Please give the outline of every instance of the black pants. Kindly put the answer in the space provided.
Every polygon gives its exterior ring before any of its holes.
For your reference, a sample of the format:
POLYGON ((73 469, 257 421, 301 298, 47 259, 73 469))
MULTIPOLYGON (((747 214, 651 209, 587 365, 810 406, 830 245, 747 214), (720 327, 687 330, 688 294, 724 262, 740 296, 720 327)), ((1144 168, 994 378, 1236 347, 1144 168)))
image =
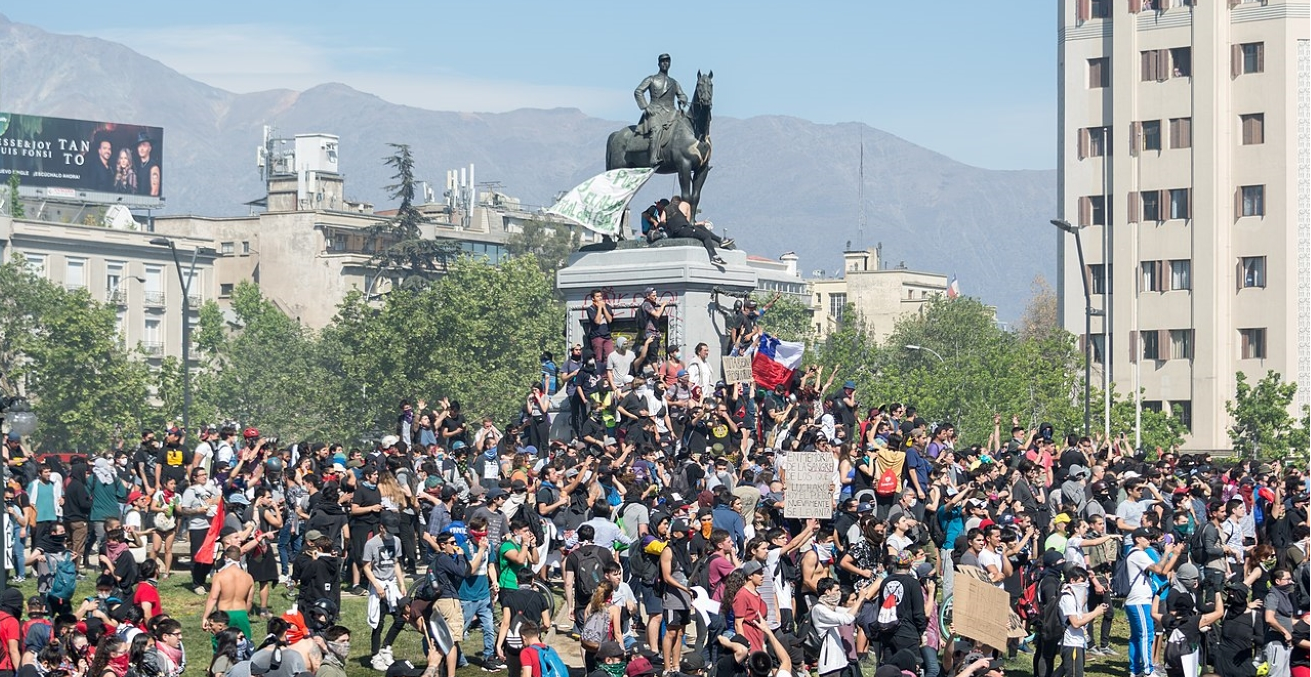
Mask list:
POLYGON ((1062 647, 1060 653, 1062 658, 1062 662, 1058 673, 1059 677, 1084 677, 1084 671, 1086 655, 1086 649, 1082 647, 1062 647))
POLYGON ((570 424, 574 439, 581 438, 581 427, 587 415, 588 408, 585 401, 580 398, 580 394, 576 390, 574 394, 569 396, 571 417, 570 424))
POLYGON ((1055 664, 1056 656, 1060 654, 1062 648, 1060 639, 1045 639, 1039 634, 1035 641, 1033 660, 1033 677, 1051 677, 1055 671, 1055 664))
POLYGON ((191 571, 193 586, 201 586, 205 584, 206 580, 212 569, 212 562, 207 564, 196 560, 208 533, 208 528, 203 529, 189 529, 189 535, 191 563, 191 571))
POLYGON ((400 517, 399 537, 402 547, 402 562, 407 573, 414 573, 417 563, 417 536, 416 531, 417 515, 401 512, 400 517))
POLYGON ((709 230, 703 226, 697 225, 687 227, 683 227, 676 231, 674 236, 681 238, 692 238, 700 240, 705 248, 709 256, 713 258, 717 255, 715 247, 722 243, 722 238, 709 230))

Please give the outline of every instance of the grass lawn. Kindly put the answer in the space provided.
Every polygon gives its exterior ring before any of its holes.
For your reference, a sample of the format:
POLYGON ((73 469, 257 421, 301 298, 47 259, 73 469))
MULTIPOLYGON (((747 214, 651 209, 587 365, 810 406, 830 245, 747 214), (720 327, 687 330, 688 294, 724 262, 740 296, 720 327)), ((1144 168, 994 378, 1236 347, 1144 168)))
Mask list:
MULTIPOLYGON (((178 571, 170 578, 160 583, 160 591, 163 610, 183 623, 183 640, 188 656, 187 676, 204 675, 212 655, 210 635, 200 628, 205 599, 185 587, 191 582, 187 572, 178 571)), ((339 622, 352 630, 352 654, 346 670, 350 676, 382 675, 369 666, 370 632, 366 619, 366 598, 344 595, 339 622)), ((1108 658, 1089 656, 1086 670, 1087 674, 1103 677, 1125 677, 1127 673, 1127 649, 1128 625, 1122 610, 1117 610, 1112 631, 1112 646, 1122 655, 1108 658)), ((422 652, 419 633, 406 628, 392 649, 397 660, 410 660, 417 665, 426 664, 426 658, 422 652)), ((581 666, 577 641, 553 633, 548 643, 557 648, 569 665, 581 666)), ((1007 674, 1017 677, 1032 677, 1032 654, 1019 653, 1015 660, 1008 663, 1007 674)), ((467 656, 481 656, 483 640, 479 629, 472 629, 463 644, 467 656)), ((288 610, 292 601, 285 596, 286 588, 276 588, 270 595, 270 606, 278 615, 288 610)), ((77 600, 94 595, 94 576, 79 582, 77 600)), ((474 662, 457 672, 457 677, 469 677, 486 674, 474 662)), ((258 644, 262 639, 264 620, 253 616, 252 623, 256 637, 250 638, 258 644)), ((25 597, 35 594, 36 585, 34 576, 19 586, 25 597)), ((865 675, 872 675, 874 669, 866 666, 865 675)), ((572 671, 580 676, 583 670, 579 667, 572 671)))

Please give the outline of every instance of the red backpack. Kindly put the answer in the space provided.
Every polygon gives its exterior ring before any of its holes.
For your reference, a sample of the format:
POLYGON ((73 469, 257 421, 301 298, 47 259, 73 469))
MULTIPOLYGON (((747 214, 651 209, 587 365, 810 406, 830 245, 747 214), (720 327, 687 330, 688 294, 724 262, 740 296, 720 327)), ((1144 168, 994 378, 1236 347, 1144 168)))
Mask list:
POLYGON ((881 496, 892 496, 897 493, 899 485, 899 479, 897 474, 893 468, 887 468, 880 476, 874 488, 875 494, 881 496))

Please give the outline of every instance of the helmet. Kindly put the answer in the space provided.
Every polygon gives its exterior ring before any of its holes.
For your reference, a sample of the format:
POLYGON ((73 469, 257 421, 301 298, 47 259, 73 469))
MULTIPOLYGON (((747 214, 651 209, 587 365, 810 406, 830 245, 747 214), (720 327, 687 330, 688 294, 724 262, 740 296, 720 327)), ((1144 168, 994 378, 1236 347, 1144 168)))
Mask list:
POLYGON ((270 458, 265 462, 266 472, 273 473, 280 473, 284 468, 284 464, 281 458, 275 456, 275 457, 270 458))
POLYGON ((328 628, 336 622, 338 613, 338 607, 334 602, 326 598, 318 598, 304 613, 307 627, 314 632, 319 632, 328 628))
POLYGON ((247 439, 254 439, 260 437, 260 433, 257 428, 253 427, 248 427, 243 430, 243 437, 247 439))

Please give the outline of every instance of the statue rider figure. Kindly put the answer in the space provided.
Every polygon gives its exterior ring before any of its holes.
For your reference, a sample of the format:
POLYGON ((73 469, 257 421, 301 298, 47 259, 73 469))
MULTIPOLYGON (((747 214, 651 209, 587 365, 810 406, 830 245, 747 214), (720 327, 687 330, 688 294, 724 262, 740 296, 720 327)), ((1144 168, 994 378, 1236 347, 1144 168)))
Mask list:
POLYGON ((659 72, 644 79, 634 91, 636 101, 643 114, 636 128, 637 135, 648 140, 650 156, 650 166, 654 167, 660 164, 660 149, 668 135, 671 128, 687 105, 687 98, 677 81, 668 75, 671 59, 669 54, 661 54, 658 58, 659 72), (649 92, 649 103, 646 97, 649 92))

